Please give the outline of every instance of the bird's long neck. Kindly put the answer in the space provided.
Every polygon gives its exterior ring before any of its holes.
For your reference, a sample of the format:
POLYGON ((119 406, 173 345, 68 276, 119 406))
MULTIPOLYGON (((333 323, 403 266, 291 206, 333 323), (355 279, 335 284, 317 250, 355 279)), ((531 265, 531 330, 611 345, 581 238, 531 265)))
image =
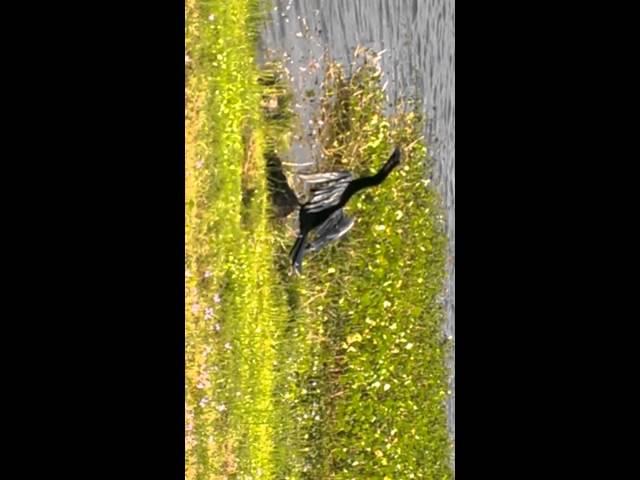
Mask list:
POLYGON ((393 158, 390 158, 380 170, 376 174, 369 176, 361 177, 352 181, 345 191, 341 200, 340 204, 345 205, 350 198, 356 193, 363 189, 379 185, 383 182, 395 167, 398 163, 395 163, 393 158))

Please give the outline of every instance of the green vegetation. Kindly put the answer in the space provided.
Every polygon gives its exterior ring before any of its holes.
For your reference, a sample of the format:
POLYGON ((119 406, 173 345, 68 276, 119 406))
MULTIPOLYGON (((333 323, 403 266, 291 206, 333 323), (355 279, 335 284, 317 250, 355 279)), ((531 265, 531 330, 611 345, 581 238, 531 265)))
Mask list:
POLYGON ((258 478, 279 479, 360 479, 451 478, 445 410, 446 374, 444 362, 447 346, 440 329, 444 314, 441 303, 446 245, 437 196, 425 180, 427 150, 421 136, 423 119, 411 107, 401 105, 390 119, 383 115, 384 98, 375 56, 363 49, 355 53, 360 65, 348 79, 338 64, 328 65, 323 90, 310 94, 318 100, 317 122, 324 158, 320 169, 348 169, 359 175, 377 170, 397 144, 403 148, 402 164, 381 187, 358 195, 347 209, 358 221, 345 239, 305 258, 303 277, 290 276, 287 254, 292 242, 292 219, 277 221, 271 217, 265 171, 265 155, 287 152, 296 121, 291 108, 293 101, 277 63, 258 70, 255 61, 256 28, 261 6, 256 0, 186 1, 186 209, 185 295, 186 299, 185 472, 186 479, 258 478))

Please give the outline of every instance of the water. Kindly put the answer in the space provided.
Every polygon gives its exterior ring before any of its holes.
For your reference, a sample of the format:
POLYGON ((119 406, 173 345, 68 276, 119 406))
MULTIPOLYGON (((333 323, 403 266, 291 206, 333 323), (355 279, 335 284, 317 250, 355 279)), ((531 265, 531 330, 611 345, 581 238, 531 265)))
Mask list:
MULTIPOLYGON (((328 51, 330 56, 346 66, 350 64, 356 46, 362 45, 378 52, 384 50, 381 65, 388 83, 386 91, 392 104, 401 96, 417 96, 423 103, 423 110, 429 119, 425 132, 431 154, 435 161, 433 180, 441 192, 446 210, 450 261, 448 269, 445 334, 455 337, 455 0, 272 0, 273 7, 262 33, 263 50, 267 58, 272 52, 277 57, 287 54, 287 65, 300 107, 298 112, 307 130, 298 143, 294 142, 292 155, 300 165, 312 165, 317 159, 318 151, 309 124, 312 108, 306 108, 302 99, 306 90, 317 90, 322 78, 324 52, 328 51)), ((447 402, 448 425, 451 438, 455 440, 455 359, 450 358, 451 377, 450 386, 452 393, 447 402)))

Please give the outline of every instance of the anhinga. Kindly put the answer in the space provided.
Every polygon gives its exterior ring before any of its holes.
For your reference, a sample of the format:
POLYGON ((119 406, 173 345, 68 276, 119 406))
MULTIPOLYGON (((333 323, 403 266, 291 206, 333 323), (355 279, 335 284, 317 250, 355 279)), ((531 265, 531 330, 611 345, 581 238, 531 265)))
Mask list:
MULTIPOLYGON (((383 182, 400 161, 400 149, 396 147, 393 153, 384 165, 376 174, 355 179, 350 172, 333 172, 299 176, 310 189, 311 198, 305 203, 301 204, 286 182, 278 174, 277 181, 278 190, 272 189, 272 195, 275 205, 286 203, 291 207, 281 209, 285 216, 299 205, 299 233, 290 253, 294 271, 301 273, 302 260, 305 252, 318 250, 328 242, 342 238, 352 227, 355 221, 344 214, 343 208, 354 194, 366 188, 377 186, 383 182), (315 236, 311 242, 307 243, 308 237, 315 228, 315 236)), ((277 183, 271 183, 274 187, 277 183)))

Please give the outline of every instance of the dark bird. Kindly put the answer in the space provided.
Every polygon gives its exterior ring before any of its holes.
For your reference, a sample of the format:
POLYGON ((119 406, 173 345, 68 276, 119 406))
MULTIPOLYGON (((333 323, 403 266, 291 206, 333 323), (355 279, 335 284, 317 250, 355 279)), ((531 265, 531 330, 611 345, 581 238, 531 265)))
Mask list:
POLYGON ((302 262, 305 251, 316 251, 330 241, 336 240, 346 234, 354 224, 354 220, 344 215, 343 208, 354 194, 366 188, 380 185, 400 162, 400 149, 396 147, 393 153, 384 165, 376 174, 355 179, 350 172, 334 172, 310 175, 300 175, 301 179, 310 187, 311 197, 304 205, 297 201, 300 208, 299 215, 299 231, 298 236, 290 253, 294 271, 301 273, 302 262), (315 229, 315 238, 312 242, 307 243, 308 238, 315 229))

